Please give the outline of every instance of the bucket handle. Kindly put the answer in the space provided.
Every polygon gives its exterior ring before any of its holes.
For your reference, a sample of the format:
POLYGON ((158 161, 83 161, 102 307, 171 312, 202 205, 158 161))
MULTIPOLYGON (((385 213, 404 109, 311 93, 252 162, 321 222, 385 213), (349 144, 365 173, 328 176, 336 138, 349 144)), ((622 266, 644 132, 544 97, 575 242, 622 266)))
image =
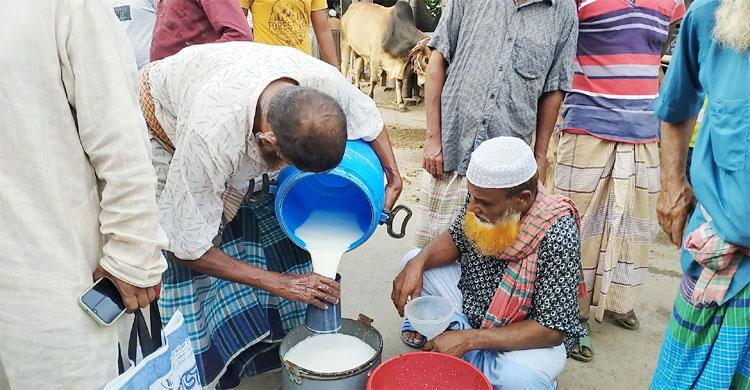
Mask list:
POLYGON ((288 361, 283 361, 287 368, 289 380, 293 383, 297 385, 302 385, 303 380, 302 379, 301 372, 299 367, 293 363, 288 361))
POLYGON ((390 211, 383 211, 383 217, 380 223, 386 225, 388 233, 391 237, 398 239, 404 238, 406 234, 406 227, 413 214, 412 210, 406 206, 402 205, 398 205, 390 211), (399 232, 397 233, 394 228, 394 222, 396 217, 400 211, 405 211, 406 213, 402 224, 399 232))
POLYGON ((371 318, 361 313, 358 315, 358 319, 357 321, 362 324, 369 326, 371 326, 374 320, 371 318))

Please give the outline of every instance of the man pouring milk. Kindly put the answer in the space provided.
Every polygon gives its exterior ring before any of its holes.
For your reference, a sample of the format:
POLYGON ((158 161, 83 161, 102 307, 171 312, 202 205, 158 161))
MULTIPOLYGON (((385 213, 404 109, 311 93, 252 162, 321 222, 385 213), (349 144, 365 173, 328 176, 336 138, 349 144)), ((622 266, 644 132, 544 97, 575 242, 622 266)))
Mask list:
POLYGON ((258 177, 289 165, 311 172, 324 172, 340 164, 347 140, 362 139, 369 142, 382 164, 387 179, 385 209, 391 209, 403 187, 386 129, 373 101, 353 86, 334 68, 294 49, 239 42, 191 46, 171 57, 150 64, 142 71, 140 87, 141 103, 152 137, 153 162, 159 180, 158 197, 160 221, 169 238, 169 263, 159 304, 166 319, 178 309, 185 315, 205 385, 215 384, 222 388, 237 386, 241 377, 253 375, 279 367, 278 344, 286 333, 302 323, 306 303, 321 307, 339 302, 339 285, 334 280, 312 273, 309 254, 291 243, 275 219, 273 196, 263 192, 269 182, 258 177))

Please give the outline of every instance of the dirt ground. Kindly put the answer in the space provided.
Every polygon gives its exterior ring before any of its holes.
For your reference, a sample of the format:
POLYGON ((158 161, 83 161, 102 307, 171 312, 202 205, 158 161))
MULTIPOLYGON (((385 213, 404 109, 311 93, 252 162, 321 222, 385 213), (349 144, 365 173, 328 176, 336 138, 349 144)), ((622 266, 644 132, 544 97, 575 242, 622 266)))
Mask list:
MULTIPOLYGON (((648 387, 656 362, 661 342, 671 311, 673 300, 678 289, 680 272, 677 249, 669 243, 661 233, 650 252, 650 277, 642 287, 637 312, 642 325, 638 331, 625 330, 608 321, 601 323, 592 320, 592 340, 596 358, 590 363, 582 363, 569 359, 563 373, 558 379, 558 389, 644 389, 648 387)), ((414 228, 417 220, 410 222, 407 238, 399 240, 392 239, 381 229, 363 246, 346 255, 340 266, 342 277, 342 311, 344 317, 355 318, 361 313, 373 319, 373 324, 384 336, 383 360, 410 351, 399 339, 400 319, 390 300, 391 284, 399 269, 399 262, 404 254, 412 248, 414 228)), ((425 126, 424 106, 410 107, 408 112, 396 111, 392 95, 376 89, 376 98, 385 122, 388 126, 405 185, 400 202, 414 209, 419 200, 419 191, 421 173, 421 150, 425 126)), ((276 389, 280 387, 281 373, 275 372, 244 380, 240 389, 276 389)))

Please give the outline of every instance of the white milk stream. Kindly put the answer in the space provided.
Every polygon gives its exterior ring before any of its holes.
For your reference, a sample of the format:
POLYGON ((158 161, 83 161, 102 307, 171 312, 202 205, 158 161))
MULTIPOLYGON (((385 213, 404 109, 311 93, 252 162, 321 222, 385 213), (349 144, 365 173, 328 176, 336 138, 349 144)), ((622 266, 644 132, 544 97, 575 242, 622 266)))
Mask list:
POLYGON ((366 363, 377 353, 372 347, 363 341, 353 336, 337 333, 332 334, 321 334, 310 336, 294 346, 284 355, 284 359, 302 368, 318 373, 336 373, 349 371, 366 363))
POLYGON ((306 250, 310 253, 314 272, 330 278, 335 279, 340 259, 349 247, 361 237, 363 233, 354 214, 332 212, 316 210, 311 213, 307 220, 295 230, 295 235, 305 243, 306 250))
MULTIPOLYGON (((338 213, 316 210, 311 213, 307 220, 295 230, 295 235, 305 243, 306 250, 310 253, 314 272, 327 277, 334 279, 342 256, 349 248, 355 242, 361 237, 363 233, 354 214, 338 213)), ((377 353, 373 348, 358 338, 343 334, 319 334, 307 338, 291 348, 285 355, 284 359, 293 363, 298 366, 317 373, 335 373, 347 371, 360 366, 370 360, 377 353)))

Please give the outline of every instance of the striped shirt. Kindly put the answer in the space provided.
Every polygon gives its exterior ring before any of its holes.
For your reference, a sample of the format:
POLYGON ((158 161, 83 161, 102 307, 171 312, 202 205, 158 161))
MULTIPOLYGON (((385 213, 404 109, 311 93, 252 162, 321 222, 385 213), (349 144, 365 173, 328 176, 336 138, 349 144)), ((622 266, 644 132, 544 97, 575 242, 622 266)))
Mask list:
POLYGON ((659 136, 659 122, 652 109, 653 102, 658 92, 658 75, 663 45, 668 37, 670 25, 681 19, 685 11, 683 0, 577 0, 579 22, 579 35, 572 92, 567 95, 563 107, 563 131, 571 133, 588 134, 607 140, 631 143, 645 143, 657 141, 659 136))

